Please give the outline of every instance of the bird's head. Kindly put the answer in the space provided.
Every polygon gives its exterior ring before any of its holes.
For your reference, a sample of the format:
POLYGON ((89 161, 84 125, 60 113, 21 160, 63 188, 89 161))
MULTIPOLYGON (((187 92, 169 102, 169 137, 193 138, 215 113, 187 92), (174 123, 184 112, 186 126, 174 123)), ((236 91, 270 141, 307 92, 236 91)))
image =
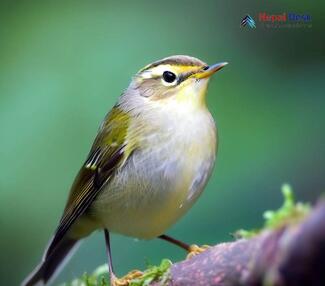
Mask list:
POLYGON ((196 108, 201 108, 205 106, 205 96, 209 79, 212 75, 226 65, 228 63, 225 62, 209 65, 202 61, 196 58, 182 55, 176 55, 151 63, 140 70, 135 76, 131 84, 132 88, 137 91, 137 94, 156 105, 174 105, 179 106, 189 105, 196 108))

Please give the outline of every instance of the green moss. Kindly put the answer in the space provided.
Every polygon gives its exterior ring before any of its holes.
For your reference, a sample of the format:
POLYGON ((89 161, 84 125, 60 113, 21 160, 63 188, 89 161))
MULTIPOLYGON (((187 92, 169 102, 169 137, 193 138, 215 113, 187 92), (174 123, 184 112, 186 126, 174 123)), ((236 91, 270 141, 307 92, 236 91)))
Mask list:
POLYGON ((162 286, 163 285, 168 282, 169 276, 169 270, 171 265, 172 265, 171 261, 167 259, 163 259, 160 264, 159 266, 150 266, 144 273, 141 277, 132 281, 131 280, 130 286, 146 286, 150 284, 152 282, 159 279, 159 280, 162 286))
MULTIPOLYGON (((145 270, 142 276, 138 278, 131 281, 129 286, 147 286, 152 282, 159 279, 162 285, 168 281, 169 277, 169 270, 171 265, 172 265, 171 261, 167 259, 163 259, 159 266, 148 266, 147 270, 145 270)), ((108 277, 108 268, 107 264, 103 264, 105 265, 100 266, 91 274, 85 274, 80 278, 74 280, 70 283, 62 284, 65 286, 108 286, 110 285, 108 277)))
POLYGON ((272 211, 272 210, 265 211, 263 215, 264 219, 264 225, 261 229, 245 230, 239 230, 235 233, 236 237, 243 238, 249 238, 254 236, 264 230, 269 229, 275 229, 287 224, 292 224, 297 222, 307 215, 310 210, 310 205, 306 203, 295 202, 294 194, 289 184, 284 184, 282 187, 282 193, 284 198, 284 202, 282 206, 277 210, 272 211))
POLYGON ((82 277, 75 279, 71 282, 62 284, 62 286, 108 286, 110 285, 107 273, 108 273, 108 268, 107 263, 103 265, 98 267, 92 274, 88 274, 86 273, 82 275, 82 277))

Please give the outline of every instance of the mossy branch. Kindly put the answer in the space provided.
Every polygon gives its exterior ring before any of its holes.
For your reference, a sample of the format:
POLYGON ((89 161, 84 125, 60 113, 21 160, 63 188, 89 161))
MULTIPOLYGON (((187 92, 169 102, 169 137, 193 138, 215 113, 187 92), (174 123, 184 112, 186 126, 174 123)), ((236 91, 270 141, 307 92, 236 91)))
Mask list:
MULTIPOLYGON (((321 200, 313 209, 307 204, 295 203, 292 191, 286 184, 282 189, 285 200, 281 208, 276 211, 268 211, 264 213, 265 222, 263 228, 256 230, 240 230, 235 233, 236 241, 219 244, 210 248, 204 252, 189 259, 173 264, 168 260, 163 260, 161 265, 149 267, 142 277, 131 281, 130 286, 162 285, 171 286, 211 285, 220 286, 268 286, 325 285, 325 199, 321 200)), ((66 285, 77 286, 104 286, 109 285, 107 277, 107 266, 102 266, 91 275, 86 275, 66 285)))

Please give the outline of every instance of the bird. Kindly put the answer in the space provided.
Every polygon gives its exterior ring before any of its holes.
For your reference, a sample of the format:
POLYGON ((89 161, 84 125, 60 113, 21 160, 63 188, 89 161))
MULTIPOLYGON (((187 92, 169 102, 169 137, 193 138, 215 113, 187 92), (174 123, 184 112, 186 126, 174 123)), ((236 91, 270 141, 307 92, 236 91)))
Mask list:
POLYGON ((204 189, 213 170, 217 151, 217 132, 215 122, 207 107, 206 96, 209 80, 211 76, 225 66, 227 62, 210 65, 194 57, 183 55, 173 55, 150 63, 136 73, 125 91, 121 94, 113 108, 109 111, 101 124, 92 146, 72 185, 62 216, 52 238, 44 252, 41 262, 27 278, 22 282, 22 286, 45 285, 52 280, 82 240, 96 230, 100 230, 104 232, 111 285, 127 285, 126 280, 118 279, 114 273, 110 242, 110 233, 116 233, 135 238, 148 240, 158 238, 171 242, 191 252, 191 246, 166 234, 166 230, 185 214, 196 201, 204 189))

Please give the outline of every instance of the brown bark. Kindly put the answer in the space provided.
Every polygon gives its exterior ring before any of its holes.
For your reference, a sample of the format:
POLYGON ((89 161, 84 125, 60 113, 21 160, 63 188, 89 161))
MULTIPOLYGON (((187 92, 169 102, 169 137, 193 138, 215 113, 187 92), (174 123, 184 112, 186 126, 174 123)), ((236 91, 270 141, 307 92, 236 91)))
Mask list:
MULTIPOLYGON (((192 258, 172 265, 170 271, 170 279, 167 285, 172 286, 189 286, 193 285, 197 286, 201 285, 230 286, 244 285, 255 286, 264 285, 281 286, 294 286, 298 285, 307 286, 325 286, 325 202, 323 199, 304 220, 298 223, 286 225, 279 229, 273 230, 267 230, 256 236, 250 239, 242 239, 232 242, 219 244, 192 258)), ((161 285, 158 281, 153 285, 161 285)))

